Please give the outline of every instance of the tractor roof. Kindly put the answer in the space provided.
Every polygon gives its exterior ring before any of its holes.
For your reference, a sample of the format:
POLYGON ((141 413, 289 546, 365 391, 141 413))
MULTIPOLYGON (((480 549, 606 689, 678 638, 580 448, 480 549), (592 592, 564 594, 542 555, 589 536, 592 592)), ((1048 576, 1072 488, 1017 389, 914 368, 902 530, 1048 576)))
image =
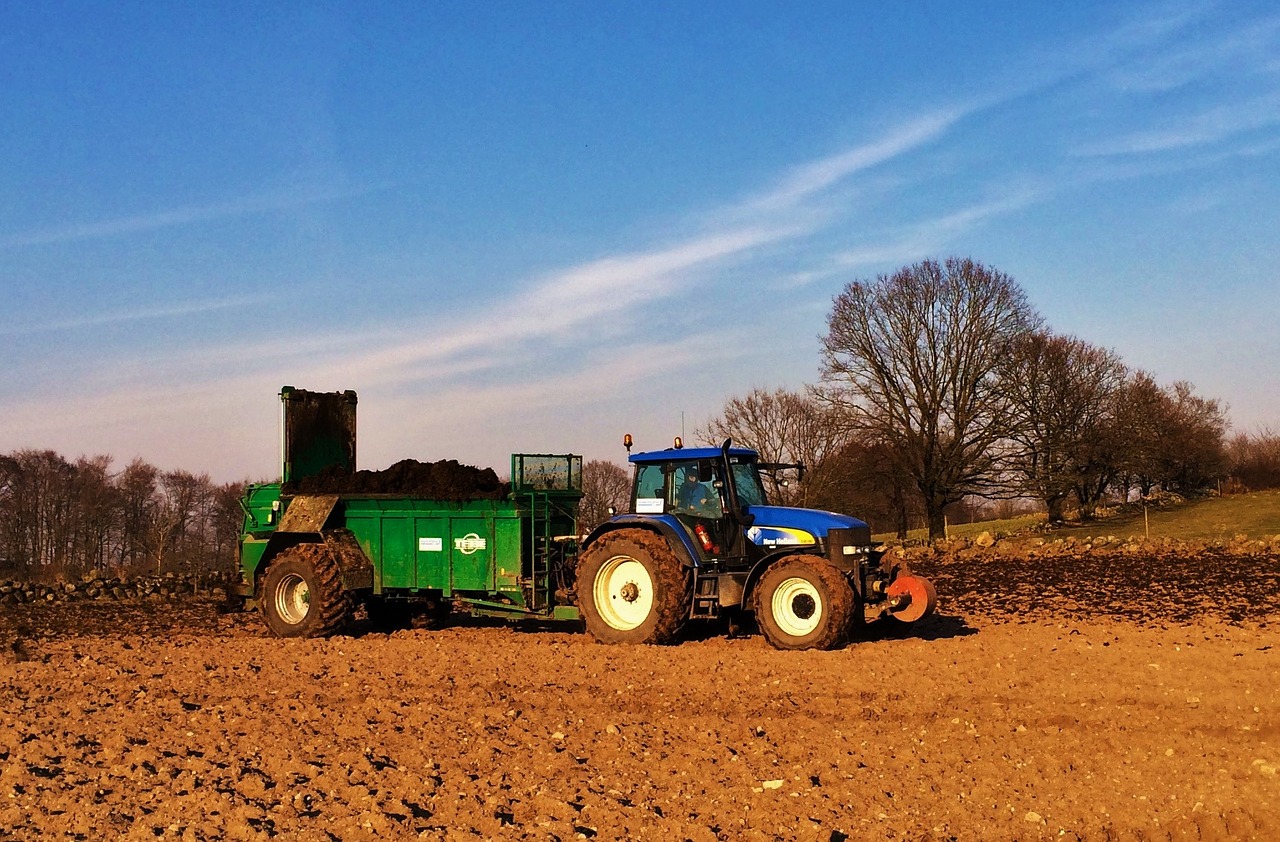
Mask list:
MULTIPOLYGON (((631 454, 628 458, 630 463, 656 463, 674 461, 683 461, 720 458, 721 449, 717 447, 703 447, 701 448, 670 448, 660 451, 654 451, 631 454)), ((757 452, 751 449, 731 447, 728 452, 730 456, 758 458, 757 452)))

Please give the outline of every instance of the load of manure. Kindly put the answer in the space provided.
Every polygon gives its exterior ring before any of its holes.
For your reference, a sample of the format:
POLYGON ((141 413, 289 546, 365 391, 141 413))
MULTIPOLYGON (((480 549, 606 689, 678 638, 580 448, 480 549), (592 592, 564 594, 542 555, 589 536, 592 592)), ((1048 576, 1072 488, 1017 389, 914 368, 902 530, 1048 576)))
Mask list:
POLYGON ((316 475, 302 478, 285 485, 284 492, 292 494, 382 494, 451 501, 492 500, 506 499, 510 491, 509 483, 502 482, 491 468, 479 468, 461 464, 455 460, 443 460, 435 462, 422 462, 406 458, 381 471, 360 470, 353 474, 341 469, 328 469, 316 475))

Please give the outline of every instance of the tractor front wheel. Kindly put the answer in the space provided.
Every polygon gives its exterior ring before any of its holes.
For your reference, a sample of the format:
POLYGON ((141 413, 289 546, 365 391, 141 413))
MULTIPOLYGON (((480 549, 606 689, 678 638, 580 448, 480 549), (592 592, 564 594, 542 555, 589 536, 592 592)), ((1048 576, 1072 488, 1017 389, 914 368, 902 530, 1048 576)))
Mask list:
POLYGON ((349 621, 352 609, 350 597, 342 588, 340 567, 322 543, 302 543, 286 549, 275 558, 259 581, 256 601, 270 631, 278 637, 316 637, 334 634, 344 629, 349 621))
POLYGON ((624 529, 605 535, 584 552, 579 560, 576 579, 579 609, 589 632, 602 643, 641 643, 662 644, 674 641, 690 614, 693 576, 660 536, 641 529, 624 529))
POLYGON ((766 640, 775 648, 789 650, 816 649, 830 649, 847 642, 857 603, 857 598, 846 576, 821 557, 808 555, 789 557, 770 567, 760 580, 754 591, 754 608, 758 625, 766 640))

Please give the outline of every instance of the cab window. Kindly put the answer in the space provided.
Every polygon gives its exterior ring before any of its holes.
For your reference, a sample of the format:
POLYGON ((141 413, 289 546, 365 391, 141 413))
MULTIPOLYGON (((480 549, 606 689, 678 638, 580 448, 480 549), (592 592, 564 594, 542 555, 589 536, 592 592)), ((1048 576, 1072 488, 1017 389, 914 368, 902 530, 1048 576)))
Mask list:
POLYGON ((701 462, 674 463, 672 467, 669 491, 670 511, 695 517, 713 519, 720 518, 723 513, 720 490, 718 486, 721 472, 719 466, 713 462, 705 460, 701 462))
POLYGON ((759 476, 756 464, 752 463, 737 463, 732 466, 737 497, 740 505, 748 506, 765 505, 767 501, 759 476))
POLYGON ((666 497, 665 485, 666 475, 662 465, 642 465, 637 473, 635 492, 635 503, 634 510, 638 513, 645 513, 652 514, 665 512, 664 501, 666 497))

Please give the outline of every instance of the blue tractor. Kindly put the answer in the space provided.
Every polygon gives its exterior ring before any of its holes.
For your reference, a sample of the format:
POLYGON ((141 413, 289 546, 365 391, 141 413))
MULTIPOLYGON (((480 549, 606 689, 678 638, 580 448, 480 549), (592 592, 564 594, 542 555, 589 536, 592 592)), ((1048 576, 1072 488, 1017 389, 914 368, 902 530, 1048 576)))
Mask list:
POLYGON ((853 517, 824 511, 769 505, 760 472, 803 467, 760 463, 757 451, 734 447, 728 439, 721 447, 683 448, 678 438, 674 448, 628 455, 635 471, 629 512, 616 514, 589 534, 580 548, 576 573, 576 598, 585 627, 596 639, 608 643, 665 643, 673 641, 687 623, 752 612, 767 642, 780 649, 830 649, 844 644, 865 621, 886 617, 909 624, 932 614, 937 598, 931 583, 890 560, 872 540, 869 525, 853 517))

